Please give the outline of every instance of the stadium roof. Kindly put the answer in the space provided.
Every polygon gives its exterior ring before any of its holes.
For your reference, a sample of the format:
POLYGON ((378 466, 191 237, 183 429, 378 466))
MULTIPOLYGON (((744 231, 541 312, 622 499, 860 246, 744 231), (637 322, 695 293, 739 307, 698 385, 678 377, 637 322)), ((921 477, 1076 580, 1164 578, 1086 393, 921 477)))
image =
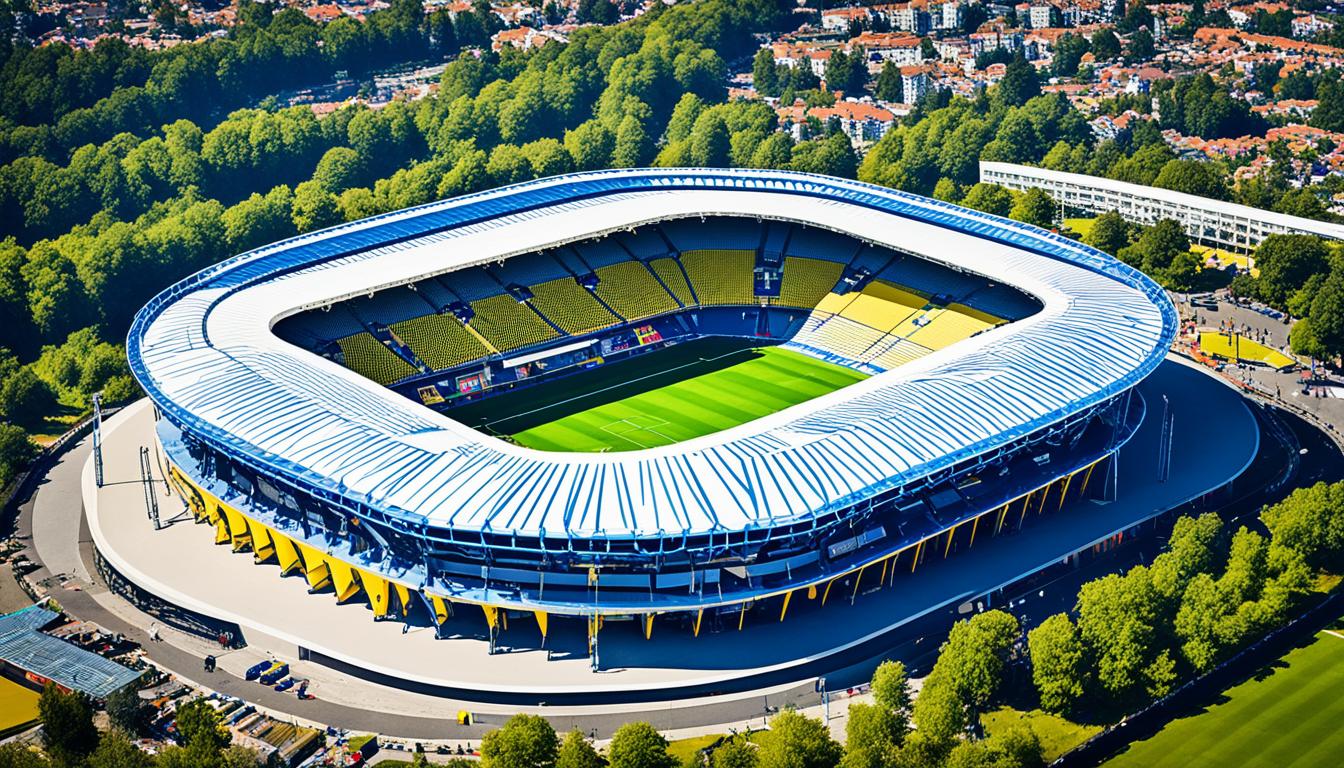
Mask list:
POLYGON ((1137 271, 1074 241, 1034 227, 879 187, 843 180, 788 172, 680 169, 605 171, 540 180, 397 212, 285 241, 220 263, 168 288, 139 313, 127 341, 133 372, 172 421, 219 448, 267 471, 404 519, 472 531, 586 537, 662 536, 771 527, 820 515, 1001 446, 1134 386, 1160 363, 1175 332, 1175 311, 1161 289, 1137 271), (285 316, 416 279, 654 221, 705 213, 770 218, 830 228, 1014 285, 1042 301, 1042 311, 822 397, 731 429, 669 446, 610 454, 543 453, 488 437, 275 336, 269 328, 285 316))
POLYGON ((53 681, 67 689, 79 691, 100 699, 139 679, 141 673, 60 639, 43 633, 40 629, 56 620, 60 615, 39 606, 30 606, 13 613, 0 615, 0 660, 53 681))

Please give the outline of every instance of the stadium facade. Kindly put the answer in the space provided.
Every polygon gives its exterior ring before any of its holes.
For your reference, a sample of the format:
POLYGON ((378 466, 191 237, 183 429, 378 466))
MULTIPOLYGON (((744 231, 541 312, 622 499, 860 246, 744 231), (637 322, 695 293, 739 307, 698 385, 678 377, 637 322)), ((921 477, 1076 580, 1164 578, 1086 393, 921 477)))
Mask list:
POLYGON ((1175 311, 1160 287, 1134 269, 1069 239, 1030 226, 857 182, 787 172, 680 169, 609 171, 545 179, 380 216, 267 246, 204 270, 160 293, 137 315, 127 342, 132 370, 156 405, 158 442, 177 493, 222 544, 345 600, 365 599, 379 618, 424 614, 441 626, 457 604, 480 606, 493 636, 504 612, 532 612, 544 632, 552 615, 582 617, 594 634, 604 617, 639 618, 649 634, 655 615, 674 616, 697 632, 706 613, 740 617, 769 599, 782 617, 796 594, 824 602, 840 579, 858 590, 1012 528, 1029 514, 1068 513, 1077 500, 1106 496, 1116 453, 1143 419, 1145 405, 1133 388, 1160 364, 1176 330, 1175 311), (681 442, 598 453, 535 450, 469 426, 454 415, 524 392, 603 372, 702 337, 734 337, 786 348, 864 373, 867 378, 793 407, 681 442))

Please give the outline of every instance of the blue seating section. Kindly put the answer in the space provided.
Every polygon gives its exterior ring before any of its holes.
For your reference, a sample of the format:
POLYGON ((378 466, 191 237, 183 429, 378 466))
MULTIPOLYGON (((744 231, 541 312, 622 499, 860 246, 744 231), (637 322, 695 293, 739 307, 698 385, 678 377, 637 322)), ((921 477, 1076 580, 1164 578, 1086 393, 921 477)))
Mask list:
POLYGON ((551 256, 571 273, 576 276, 587 274, 596 271, 583 260, 572 246, 565 246, 551 252, 551 256))
POLYGON ((762 253, 777 260, 782 259, 786 245, 790 239, 791 224, 787 222, 766 222, 767 231, 763 242, 762 253))
POLYGON ((440 277, 440 281, 462 300, 468 303, 503 293, 504 289, 498 282, 481 269, 466 269, 445 274, 440 277))
POLYGON ((989 314, 1011 321, 1021 319, 1035 313, 1039 309, 1039 305, 1034 299, 1011 288, 1001 285, 992 285, 979 288, 960 301, 965 305, 989 314))
POLYGON ((503 265, 491 265, 487 268, 505 285, 533 285, 573 275, 552 257, 544 253, 535 253, 516 256, 505 261, 503 265))
POLYGON ((788 255, 848 263, 855 254, 856 246, 852 240, 826 229, 815 227, 794 226, 788 246, 788 255))
POLYGON ((893 255, 889 250, 870 247, 864 247, 851 263, 854 268, 865 268, 876 274, 889 262, 893 255))
POLYGON ((346 337, 364 331, 364 326, 343 306, 337 305, 328 310, 313 310, 289 317, 281 321, 277 330, 281 337, 315 348, 337 339, 346 337))
POLYGON ((880 276, 884 279, 928 295, 945 294, 962 297, 983 286, 985 282, 971 276, 925 260, 916 258, 902 258, 887 268, 880 276))
POLYGON ((432 278, 418 282, 417 287, 423 297, 434 306, 436 310, 442 311, 446 307, 460 300, 452 293, 436 278, 432 278))
POLYGON ((755 250, 759 247, 761 235, 760 226, 754 221, 735 219, 722 219, 711 222, 693 218, 668 221, 661 225, 663 231, 679 251, 704 250, 755 250))
POLYGON ((611 237, 583 243, 576 246, 577 250, 587 264, 594 270, 630 259, 630 254, 623 249, 618 242, 611 237))
POLYGON ((667 243, 653 228, 643 228, 632 233, 622 232, 613 236, 632 254, 637 258, 643 260, 649 260, 667 255, 669 248, 667 243))
POLYGON ((349 302, 356 315, 366 322, 376 322, 389 325, 436 311, 437 309, 417 292, 405 287, 398 287, 378 292, 372 297, 359 297, 349 302))

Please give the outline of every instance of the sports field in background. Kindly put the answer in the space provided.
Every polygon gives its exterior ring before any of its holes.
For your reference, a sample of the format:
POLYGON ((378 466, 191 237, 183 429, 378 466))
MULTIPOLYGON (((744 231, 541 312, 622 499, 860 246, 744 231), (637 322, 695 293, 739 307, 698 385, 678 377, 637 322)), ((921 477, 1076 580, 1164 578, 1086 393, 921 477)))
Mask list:
POLYGON ((450 417, 484 431, 509 436, 519 444, 539 450, 589 452, 635 450, 671 444, 733 427, 833 391, 866 378, 862 373, 775 346, 758 347, 759 341, 720 337, 710 337, 674 346, 632 359, 593 369, 528 390, 511 393, 449 412, 450 417))
POLYGON ((1211 768, 1261 766, 1268 768, 1314 768, 1344 764, 1344 656, 1344 621, 1337 621, 1331 630, 1319 633, 1312 644, 1292 651, 1256 677, 1225 692, 1219 703, 1196 715, 1175 720, 1150 739, 1130 745, 1129 749, 1106 764, 1104 768, 1211 768))
POLYGON ((1230 360, 1238 359, 1242 361, 1261 363, 1277 369, 1290 367, 1296 364, 1296 360, 1274 349, 1270 348, 1244 337, 1237 338, 1236 347, 1226 334, 1214 331, 1199 333, 1199 346, 1205 353, 1230 360))

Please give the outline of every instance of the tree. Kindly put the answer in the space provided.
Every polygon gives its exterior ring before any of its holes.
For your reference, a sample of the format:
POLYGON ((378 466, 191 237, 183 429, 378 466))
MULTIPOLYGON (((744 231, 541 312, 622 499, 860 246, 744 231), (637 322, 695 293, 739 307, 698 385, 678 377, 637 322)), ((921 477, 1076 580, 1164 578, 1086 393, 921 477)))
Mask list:
POLYGON ((1310 124, 1315 127, 1334 132, 1344 131, 1344 85, 1340 85, 1338 78, 1326 77, 1320 80, 1316 93, 1318 104, 1310 117, 1310 124))
POLYGON ((205 698, 196 698, 180 705, 175 712, 175 724, 178 742, 189 750, 202 754, 214 754, 228 746, 231 740, 229 733, 222 723, 218 713, 205 698))
POLYGON ((87 768, 149 768, 154 765, 154 761, 136 745, 121 730, 113 730, 103 735, 97 747, 87 760, 87 768))
POLYGON ((1337 266, 1320 284, 1319 288, 1311 299, 1307 318, 1309 322, 1312 336, 1319 348, 1319 357, 1334 357, 1344 354, 1344 270, 1337 266))
POLYGON ((39 715, 43 725, 42 732, 43 746, 56 764, 71 766, 80 764, 97 747, 98 733, 93 723, 93 712, 89 701, 83 694, 76 692, 64 693, 53 684, 48 682, 38 702, 39 715))
POLYGON ((579 730, 573 729, 566 734, 558 750, 555 764, 556 768, 602 768, 604 762, 593 747, 579 730))
POLYGON ((7 768, 50 768, 51 762, 37 750, 26 744, 15 742, 0 744, 0 766, 7 768))
POLYGON ((1120 42, 1112 30, 1105 28, 1094 33, 1090 40, 1090 50, 1099 62, 1113 59, 1119 56, 1121 52, 1120 42))
POLYGON ((971 187, 961 202, 962 206, 999 216, 1007 216, 1011 211, 1014 203, 1012 195, 1008 189, 992 183, 980 182, 971 187))
POLYGON ((1333 221, 1332 215, 1318 196, 1311 189, 1300 188, 1286 192, 1272 207, 1277 212, 1300 217, 1328 221, 1333 221))
POLYGON ((594 119, 584 122, 573 129, 565 132, 564 145, 571 155, 575 169, 581 171, 604 169, 612 163, 612 155, 615 145, 615 135, 599 121, 594 119))
POLYGON ((758 50, 753 59, 753 84, 758 93, 767 97, 776 97, 780 94, 781 86, 779 73, 770 48, 766 47, 758 50))
POLYGON ((1039 81, 1034 67, 1018 51, 1007 65, 1004 75, 994 90, 993 97, 996 104, 1008 107, 1019 106, 1041 93, 1039 81))
POLYGON ((16 425, 0 422, 0 486, 6 486, 36 457, 37 449, 23 429, 16 425))
POLYGON ((846 741, 848 748, 840 766, 844 768, 879 768, 890 763, 905 738, 905 723, 890 711, 878 704, 852 703, 849 708, 846 726, 846 741))
POLYGON ((1103 692, 1127 700, 1143 690, 1145 669, 1157 655, 1157 625, 1160 620, 1158 609, 1160 600, 1148 568, 1137 565, 1124 575, 1113 574, 1085 583, 1079 591, 1077 603, 1077 627, 1087 653, 1088 662, 1103 692))
POLYGON ((1147 27, 1142 27, 1129 38, 1126 47, 1128 58, 1132 61, 1145 61, 1152 58, 1155 52, 1155 44, 1153 36, 1147 27))
POLYGON ((1203 197, 1220 200, 1227 199, 1227 184, 1224 176, 1213 163, 1204 161, 1174 159, 1164 165, 1154 181, 1154 186, 1203 197))
POLYGON ((1003 611, 990 610, 954 625, 945 644, 941 650, 937 662, 945 671, 946 679, 953 681, 960 697, 967 704, 978 708, 987 704, 1002 682, 1002 674, 1007 654, 1019 633, 1018 619, 1003 611))
POLYGON ((1089 47, 1086 38, 1070 33, 1061 36, 1054 47, 1054 59, 1053 66, 1054 74, 1059 77, 1072 77, 1078 74, 1079 65, 1084 54, 1088 52, 1089 47))
POLYGON ((1102 214, 1095 219, 1090 230, 1084 238, 1084 242, 1089 245, 1113 256, 1118 256, 1119 252, 1129 244, 1131 227, 1119 212, 1113 210, 1102 214))
POLYGON ((623 724, 614 733, 608 749, 608 762, 611 768, 674 768, 676 761, 667 751, 668 744, 665 738, 647 722, 636 721, 623 724))
POLYGON ((883 101, 900 103, 904 101, 903 86, 903 78, 899 68, 894 61, 887 60, 881 69, 875 84, 874 94, 877 99, 883 101))
POLYGON ((299 185, 295 190, 292 207, 292 221, 296 230, 301 233, 323 229, 341 222, 340 212, 336 196, 330 191, 314 181, 308 181, 299 185))
POLYGON ((966 705, 958 693, 956 682, 948 679, 946 671, 940 671, 935 664, 935 670, 926 678, 913 706, 912 719, 916 728, 915 734, 936 754, 945 754, 955 742, 967 725, 966 705))
POLYGON ((364 162, 356 151, 348 147, 333 147, 326 152, 318 163, 313 175, 312 180, 329 192, 338 194, 346 189, 359 185, 363 177, 364 162))
POLYGON ((558 739, 553 728, 545 719, 536 715, 520 714, 512 717, 500 728, 487 734, 481 742, 482 764, 484 768, 549 768, 557 763, 558 739))
POLYGON ((1305 562, 1314 567, 1323 567, 1337 570, 1344 561, 1344 483, 1318 483, 1308 488, 1299 488, 1282 501, 1267 508, 1262 514, 1262 519, 1272 535, 1274 542, 1301 556, 1305 562))
POLYGON ((1084 650, 1076 627, 1066 614, 1057 614, 1048 618, 1028 634, 1028 645, 1032 663, 1033 677, 1040 699, 1042 709, 1057 714, 1067 714, 1071 707, 1084 694, 1084 650))
POLYGON ((135 736, 140 734, 147 724, 148 714, 146 704, 135 691, 128 686, 118 690, 107 697, 105 704, 105 708, 112 725, 130 735, 135 736))
POLYGON ((1313 275, 1326 272, 1328 268, 1328 250, 1322 240, 1311 235, 1291 234, 1285 235, 1276 234, 1266 237, 1255 250, 1256 265, 1260 273, 1257 282, 1257 292, 1262 300, 1275 307, 1285 307, 1289 297, 1313 275))
POLYGON ((763 740, 759 755, 761 768, 834 768, 842 757, 843 748, 832 739, 826 726, 819 720, 807 717, 793 710, 785 710, 771 719, 769 736, 763 740))
POLYGON ((756 768, 759 764, 759 756, 755 747, 743 737, 735 737, 715 748, 711 757, 711 768, 756 768))
POLYGON ((1133 244, 1121 250, 1118 255, 1120 259, 1152 276, 1161 277, 1172 264, 1178 254, 1187 253, 1191 247, 1188 239, 1179 223, 1171 219, 1161 219, 1154 225, 1144 230, 1133 244))
POLYGON ((38 377, 29 366, 23 366, 0 381, 0 419, 30 427, 40 425, 44 418, 51 413, 56 404, 56 397, 49 385, 38 377))
POLYGON ((721 113, 712 110, 703 112, 696 120, 689 138, 689 158, 692 163, 700 167, 724 167, 729 165, 730 133, 726 122, 721 113))
POLYGON ((1058 211, 1058 206, 1051 196, 1043 190, 1033 187, 1018 197, 1013 206, 1009 215, 1012 219, 1047 229, 1053 228, 1055 224, 1055 217, 1058 211))
POLYGON ((862 93, 867 82, 868 74, 864 51, 857 48, 854 52, 847 54, 842 51, 835 51, 826 63, 825 72, 826 85, 829 90, 839 90, 851 96, 862 93))
POLYGON ((908 678, 904 664, 898 661, 884 660, 874 671, 871 683, 871 689, 877 705, 891 712, 907 718, 911 702, 908 678))
POLYGON ((641 166, 648 157, 650 142, 642 122, 635 114, 628 114, 622 119, 616 132, 614 148, 611 161, 613 167, 620 168, 641 166))

